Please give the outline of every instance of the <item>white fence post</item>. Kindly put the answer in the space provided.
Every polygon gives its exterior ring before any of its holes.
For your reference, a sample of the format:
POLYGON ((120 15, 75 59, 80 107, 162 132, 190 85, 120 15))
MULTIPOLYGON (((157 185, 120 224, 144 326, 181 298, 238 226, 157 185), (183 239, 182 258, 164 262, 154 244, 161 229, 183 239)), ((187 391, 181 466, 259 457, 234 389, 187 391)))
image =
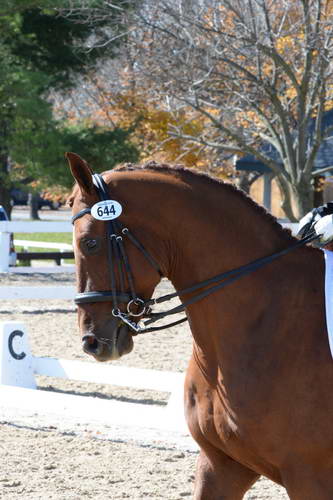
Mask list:
POLYGON ((1 232, 0 235, 0 272, 8 272, 9 268, 9 262, 10 240, 10 236, 9 232, 1 232))
POLYGON ((27 333, 23 324, 16 322, 2 322, 0 325, 0 384, 35 389, 36 385, 33 373, 33 359, 29 347, 27 333))
MULTIPOLYGON (((9 266, 10 234, 11 233, 27 233, 40 232, 44 233, 63 232, 72 232, 72 226, 70 222, 55 222, 37 221, 33 222, 27 221, 0 221, 0 272, 31 272, 32 268, 34 272, 74 272, 74 266, 69 267, 67 266, 63 267, 59 266, 39 268, 9 266)), ((64 244, 57 244, 54 248, 62 247, 65 248, 64 244)), ((36 243, 31 246, 41 246, 36 243)), ((68 244, 67 247, 72 248, 68 244)))

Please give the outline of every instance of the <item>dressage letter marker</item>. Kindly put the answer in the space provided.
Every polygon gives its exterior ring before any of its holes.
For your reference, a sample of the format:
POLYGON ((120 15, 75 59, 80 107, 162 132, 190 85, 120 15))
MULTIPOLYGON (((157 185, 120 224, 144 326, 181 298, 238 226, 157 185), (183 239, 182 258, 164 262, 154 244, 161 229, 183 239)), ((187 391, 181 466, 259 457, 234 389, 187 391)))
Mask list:
POLYGON ((91 214, 95 219, 100 220, 112 220, 117 218, 121 215, 122 211, 122 207, 120 203, 114 200, 103 200, 93 205, 91 209, 91 214))
POLYGON ((23 351, 19 353, 16 352, 13 345, 15 337, 20 337, 21 339, 24 335, 24 333, 20 330, 16 330, 12 332, 11 332, 8 339, 8 348, 10 353, 13 358, 17 360, 21 360, 25 358, 26 354, 24 351, 23 351))
POLYGON ((15 322, 0 323, 0 384, 23 387, 28 388, 35 389, 36 385, 33 373, 33 358, 30 351, 28 341, 26 330, 23 324, 15 322))

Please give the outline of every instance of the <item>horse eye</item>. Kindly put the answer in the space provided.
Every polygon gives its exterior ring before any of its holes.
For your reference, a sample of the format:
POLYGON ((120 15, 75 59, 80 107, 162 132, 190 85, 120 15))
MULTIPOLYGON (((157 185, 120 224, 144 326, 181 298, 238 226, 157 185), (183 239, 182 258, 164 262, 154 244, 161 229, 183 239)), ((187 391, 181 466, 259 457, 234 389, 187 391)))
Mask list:
POLYGON ((97 253, 100 247, 99 241, 96 239, 85 239, 81 241, 81 247, 84 252, 90 254, 92 254, 97 253))
POLYGON ((97 244, 97 241, 92 239, 93 240, 88 240, 86 241, 86 245, 88 249, 92 249, 96 248, 97 244))

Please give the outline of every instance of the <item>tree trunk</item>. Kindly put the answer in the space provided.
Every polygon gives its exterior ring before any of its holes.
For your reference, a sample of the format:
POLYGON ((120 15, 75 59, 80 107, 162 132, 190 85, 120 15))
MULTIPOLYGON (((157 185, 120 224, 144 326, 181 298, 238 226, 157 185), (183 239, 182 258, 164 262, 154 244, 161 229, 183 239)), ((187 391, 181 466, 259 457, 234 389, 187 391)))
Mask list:
POLYGON ((313 181, 314 189, 314 207, 318 207, 324 204, 324 193, 323 188, 324 190, 325 177, 323 176, 315 176, 313 181))
POLYGON ((288 219, 292 222, 297 222, 307 213, 313 209, 314 205, 314 186, 310 176, 305 178, 304 177, 297 183, 291 185, 281 176, 276 178, 280 191, 282 199, 281 205, 288 219))
POLYGON ((282 201, 281 202, 281 207, 284 212, 286 216, 290 221, 291 222, 297 222, 298 220, 294 213, 292 206, 292 194, 291 192, 289 183, 281 176, 276 176, 276 180, 280 191, 282 201))
POLYGON ((11 218, 11 213, 12 207, 10 202, 11 200, 10 194, 11 184, 9 178, 9 172, 8 167, 9 161, 7 153, 0 153, 0 203, 5 209, 9 218, 11 218))
POLYGON ((296 216, 299 221, 305 214, 306 214, 314 208, 314 187, 312 181, 311 183, 311 178, 302 178, 299 183, 293 186, 293 197, 295 201, 296 209, 296 216))
POLYGON ((237 176, 235 177, 236 185, 239 189, 243 190, 245 193, 249 194, 250 192, 251 185, 261 176, 261 174, 256 172, 239 172, 237 176))
POLYGON ((30 214, 30 218, 33 220, 39 220, 38 207, 38 195, 36 194, 29 193, 28 204, 29 204, 30 214))

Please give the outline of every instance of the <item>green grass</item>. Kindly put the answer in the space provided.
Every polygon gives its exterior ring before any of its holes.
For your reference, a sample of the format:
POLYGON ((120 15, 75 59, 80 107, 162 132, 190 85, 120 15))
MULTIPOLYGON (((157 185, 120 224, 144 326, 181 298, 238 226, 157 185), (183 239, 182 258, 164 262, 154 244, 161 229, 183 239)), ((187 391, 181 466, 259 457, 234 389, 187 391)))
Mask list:
POLYGON ((71 244, 72 242, 72 233, 14 233, 14 239, 26 240, 35 241, 62 243, 66 243, 71 244))
MULTIPOLYGON (((72 244, 72 233, 14 233, 14 240, 20 240, 35 241, 57 243, 63 243, 72 244)), ((56 249, 44 248, 29 248, 29 251, 39 252, 56 251, 56 249)), ((23 246, 15 245, 16 251, 23 251, 23 246)), ((65 263, 73 264, 75 260, 71 259, 66 259, 65 263)))

